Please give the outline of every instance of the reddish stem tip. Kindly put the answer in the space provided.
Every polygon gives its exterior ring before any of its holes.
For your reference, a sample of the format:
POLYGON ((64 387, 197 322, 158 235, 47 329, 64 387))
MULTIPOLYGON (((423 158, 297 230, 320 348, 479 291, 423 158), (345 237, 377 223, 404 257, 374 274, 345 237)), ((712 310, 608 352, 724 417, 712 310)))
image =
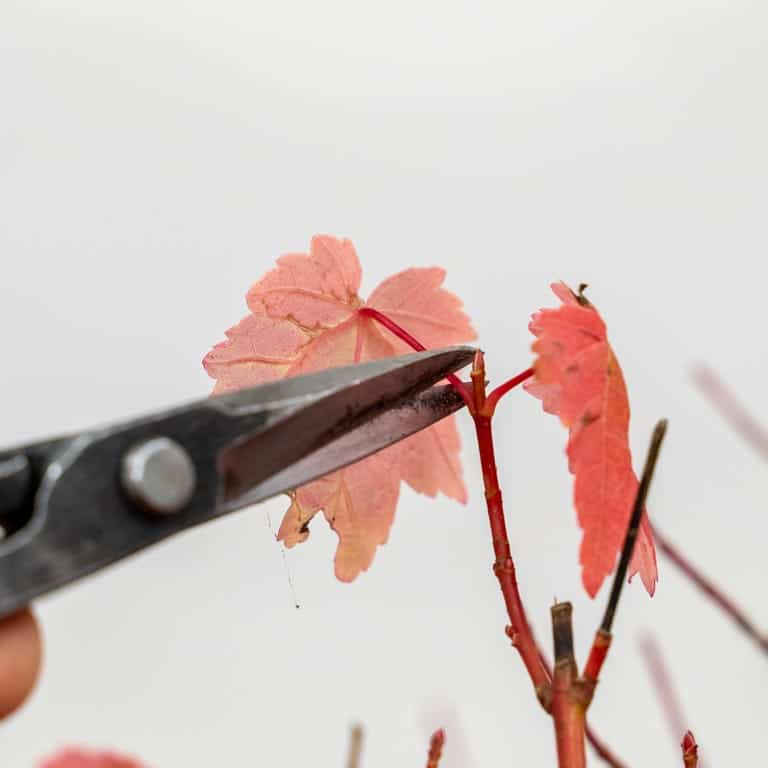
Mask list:
POLYGON ((698 761, 698 747, 693 733, 689 730, 687 730, 682 740, 681 746, 684 764, 687 768, 696 768, 698 761))
POLYGON ((428 756, 427 768, 437 768, 440 760, 445 742, 445 732, 443 729, 439 729, 433 733, 430 742, 430 746, 428 756))

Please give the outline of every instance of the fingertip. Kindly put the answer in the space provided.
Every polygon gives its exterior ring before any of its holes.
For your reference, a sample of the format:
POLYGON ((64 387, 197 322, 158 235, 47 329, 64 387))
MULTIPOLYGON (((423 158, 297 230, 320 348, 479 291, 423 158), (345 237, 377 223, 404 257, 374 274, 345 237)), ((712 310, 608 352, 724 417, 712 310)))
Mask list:
POLYGON ((29 610, 24 610, 0 621, 0 718, 7 716, 21 706, 33 690, 39 674, 42 657, 42 639, 37 621, 29 610))

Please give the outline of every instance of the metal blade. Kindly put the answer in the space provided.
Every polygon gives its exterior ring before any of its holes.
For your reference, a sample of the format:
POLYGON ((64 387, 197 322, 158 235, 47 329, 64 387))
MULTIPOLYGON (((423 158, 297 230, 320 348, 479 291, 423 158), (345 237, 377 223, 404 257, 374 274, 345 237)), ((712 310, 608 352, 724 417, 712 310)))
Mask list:
POLYGON ((328 444, 246 492, 232 498, 224 504, 227 512, 234 511, 296 488, 315 479, 348 465, 391 445, 435 423, 460 409, 465 403, 451 385, 433 387, 404 401, 328 444))
MULTIPOLYGON (((468 347, 455 347, 376 361, 357 367, 334 369, 320 374, 329 388, 325 391, 314 389, 314 395, 306 394, 305 382, 301 382, 301 390, 294 401, 284 402, 285 414, 266 428, 223 448, 219 456, 219 472, 224 482, 224 502, 227 509, 243 506, 239 499, 251 496, 250 492, 279 475, 290 472, 292 467, 326 448, 340 438, 384 416, 388 411, 401 408, 444 377, 468 364, 476 351, 468 347)), ((324 461, 322 474, 349 463, 361 455, 366 455, 361 444, 348 459, 342 451, 337 451, 333 460, 324 461)), ((316 472, 307 470, 307 464, 295 478, 317 476, 316 472)), ((388 444, 382 427, 378 448, 388 444)), ((380 422, 394 426, 398 419, 380 422)), ((425 427, 431 422, 428 417, 423 417, 425 427)), ((357 442, 353 437, 349 445, 357 442)))
POLYGON ((375 397, 401 398, 407 388, 428 387, 421 382, 430 380, 435 382, 463 368, 472 362, 476 349, 468 346, 452 346, 324 370, 316 373, 283 379, 211 398, 206 401, 215 407, 233 415, 243 415, 262 410, 277 410, 295 405, 302 406, 332 394, 343 392, 350 394, 358 392, 358 405, 367 407, 375 397))

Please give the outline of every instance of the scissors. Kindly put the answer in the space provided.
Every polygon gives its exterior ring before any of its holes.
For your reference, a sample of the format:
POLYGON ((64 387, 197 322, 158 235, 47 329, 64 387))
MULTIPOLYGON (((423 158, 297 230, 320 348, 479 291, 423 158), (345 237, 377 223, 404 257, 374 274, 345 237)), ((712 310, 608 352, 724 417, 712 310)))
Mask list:
POLYGON ((474 348, 452 347, 366 363, 278 381, 164 410, 119 424, 0 450, 0 619, 36 598, 101 569, 181 531, 280 494, 347 465, 419 431, 459 409, 464 403, 452 386, 433 385, 472 362, 474 348))

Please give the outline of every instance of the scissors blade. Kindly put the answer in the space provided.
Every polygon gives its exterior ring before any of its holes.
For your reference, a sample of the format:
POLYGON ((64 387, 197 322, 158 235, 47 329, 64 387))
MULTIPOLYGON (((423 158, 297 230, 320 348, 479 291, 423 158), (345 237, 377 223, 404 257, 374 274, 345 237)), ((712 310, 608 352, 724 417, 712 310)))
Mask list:
MULTIPOLYGON (((460 398, 445 392, 422 398, 431 385, 468 364, 474 355, 474 348, 454 347, 379 360, 357 366, 333 369, 314 376, 284 382, 290 389, 281 390, 283 415, 268 428, 234 441, 222 449, 219 456, 219 469, 224 485, 224 511, 231 511, 291 489, 385 447, 449 414, 460 406, 460 398)), ((228 403, 247 413, 251 405, 250 394, 236 393, 228 403)))
MULTIPOLYGON (((465 404, 452 385, 432 386, 426 391, 406 398, 376 416, 274 475, 244 491, 231 492, 224 503, 225 512, 234 511, 299 487, 313 480, 349 465, 422 430, 457 411, 465 404)), ((241 476, 250 472, 249 453, 237 446, 226 451, 226 460, 229 465, 239 467, 238 471, 241 476)))
POLYGON ((452 396, 428 392, 431 385, 470 362, 475 352, 469 347, 460 347, 394 358, 284 381, 165 410, 119 424, 0 452, 0 463, 7 471, 0 474, 0 502, 9 502, 10 511, 0 503, 2 518, 15 520, 6 539, 0 542, 0 617, 9 614, 31 600, 96 571, 179 532, 280 492, 293 484, 334 469, 427 423, 452 407, 452 396), (194 468, 194 491, 188 502, 169 515, 148 515, 121 486, 126 459, 135 448, 161 437, 184 450, 194 468), (332 452, 323 459, 325 447, 332 452), (387 427, 397 430, 388 436, 387 427))

